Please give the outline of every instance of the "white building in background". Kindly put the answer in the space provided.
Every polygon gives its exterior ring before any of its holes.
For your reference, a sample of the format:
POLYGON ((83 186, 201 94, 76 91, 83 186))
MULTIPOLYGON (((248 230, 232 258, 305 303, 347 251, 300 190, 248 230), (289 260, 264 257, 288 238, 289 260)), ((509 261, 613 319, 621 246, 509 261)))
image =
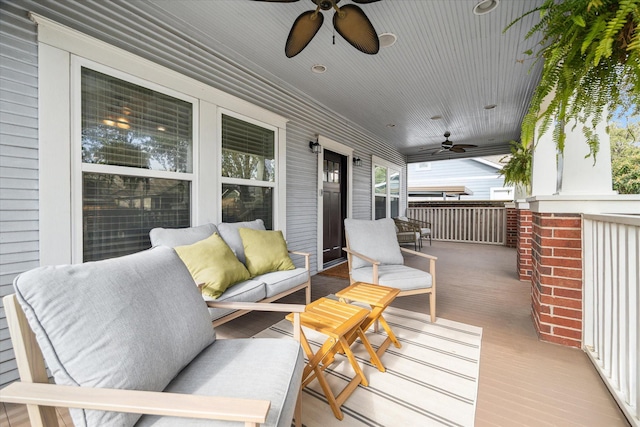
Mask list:
POLYGON ((504 187, 504 179, 499 173, 502 167, 498 160, 503 156, 494 156, 479 158, 466 158, 408 164, 407 175, 409 201, 444 200, 503 200, 507 201, 514 200, 514 187, 504 187))

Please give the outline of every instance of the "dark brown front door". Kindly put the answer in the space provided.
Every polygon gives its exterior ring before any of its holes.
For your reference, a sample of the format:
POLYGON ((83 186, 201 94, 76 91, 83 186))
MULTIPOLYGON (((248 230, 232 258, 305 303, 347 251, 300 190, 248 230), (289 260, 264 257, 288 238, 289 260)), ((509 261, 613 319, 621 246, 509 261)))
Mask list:
POLYGON ((347 157, 328 150, 324 150, 323 173, 323 264, 331 263, 343 258, 344 255, 341 249, 345 244, 344 237, 343 224, 346 214, 347 172, 346 174, 347 157))

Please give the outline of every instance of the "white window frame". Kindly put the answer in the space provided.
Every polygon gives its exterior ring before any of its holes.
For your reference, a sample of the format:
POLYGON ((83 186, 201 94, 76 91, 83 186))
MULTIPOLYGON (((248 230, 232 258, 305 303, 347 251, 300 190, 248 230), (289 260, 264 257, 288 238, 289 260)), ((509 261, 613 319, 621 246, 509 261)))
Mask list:
MULTIPOLYGON (((210 222, 217 223, 221 220, 221 182, 218 169, 210 165, 220 165, 221 141, 216 117, 221 117, 220 111, 235 112, 245 119, 250 118, 277 128, 277 146, 276 175, 278 179, 274 196, 274 228, 282 230, 286 237, 286 131, 287 119, 279 115, 116 47, 59 24, 47 18, 31 13, 30 17, 38 26, 39 172, 39 225, 40 265, 48 265, 81 262, 82 244, 81 215, 78 219, 78 205, 81 201, 81 172, 84 167, 81 163, 81 152, 78 148, 79 110, 79 92, 74 89, 76 76, 72 75, 74 56, 104 66, 113 77, 126 76, 128 81, 153 89, 162 88, 161 92, 184 99, 195 99, 194 122, 194 150, 192 202, 192 226, 210 222)), ((144 176, 168 177, 169 172, 144 170, 144 176)), ((137 168, 118 168, 119 173, 141 174, 137 168)), ((95 166, 86 166, 88 171, 95 166)))
MULTIPOLYGON (((272 188, 273 194, 273 210, 272 214, 274 225, 274 229, 276 229, 278 214, 280 207, 278 202, 279 198, 278 196, 281 185, 279 185, 280 178, 284 173, 280 174, 279 162, 280 157, 279 154, 280 150, 279 143, 279 129, 275 126, 266 123, 223 108, 219 108, 217 117, 218 125, 219 155, 217 164, 219 173, 220 185, 220 192, 223 184, 230 184, 268 188, 272 188), (276 163, 274 181, 266 181, 254 179, 248 179, 227 177, 221 176, 222 166, 222 118, 223 114, 229 116, 274 132, 274 157, 276 163)), ((222 219, 222 205, 220 198, 218 213, 220 222, 222 219)))
POLYGON ((73 249, 72 262, 82 262, 84 257, 83 236, 83 182, 82 177, 84 172, 102 174, 136 176, 140 177, 178 180, 190 182, 190 221, 193 225, 196 216, 198 200, 195 196, 198 192, 198 161, 199 156, 198 123, 198 100, 194 98, 117 70, 71 54, 71 79, 72 101, 71 106, 72 148, 71 177, 72 231, 73 249), (82 162, 81 83, 81 71, 82 67, 90 69, 116 78, 187 102, 192 105, 192 139, 191 156, 192 172, 188 173, 154 170, 131 167, 86 163, 82 162))
POLYGON ((402 187, 403 179, 401 166, 375 156, 372 156, 371 182, 372 200, 371 218, 375 220, 375 200, 376 196, 381 196, 385 197, 385 211, 387 219, 391 217, 391 199, 398 199, 398 214, 400 215, 401 211, 402 187), (376 166, 386 168, 386 194, 376 193, 375 184, 376 186, 376 180, 375 172, 376 166), (397 172, 399 176, 399 194, 395 195, 391 194, 390 176, 391 176, 393 172, 397 172))

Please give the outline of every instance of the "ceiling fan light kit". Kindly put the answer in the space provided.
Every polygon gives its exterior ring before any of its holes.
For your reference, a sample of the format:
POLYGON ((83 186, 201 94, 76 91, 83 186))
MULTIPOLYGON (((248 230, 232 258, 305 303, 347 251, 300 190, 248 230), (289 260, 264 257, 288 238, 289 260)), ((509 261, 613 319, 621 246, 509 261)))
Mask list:
MULTIPOLYGON (((336 31, 351 45, 362 52, 372 55, 378 53, 380 46, 380 40, 372 24, 360 7, 353 4, 348 4, 341 7, 336 6, 341 0, 309 0, 315 5, 317 9, 304 12, 297 17, 289 33, 285 46, 285 54, 288 58, 292 58, 301 52, 311 41, 323 24, 324 16, 320 11, 334 9, 333 24, 336 31)), ((254 0, 259 1, 291 3, 299 0, 254 0)), ((355 3, 364 4, 376 2, 381 0, 351 0, 355 3)))

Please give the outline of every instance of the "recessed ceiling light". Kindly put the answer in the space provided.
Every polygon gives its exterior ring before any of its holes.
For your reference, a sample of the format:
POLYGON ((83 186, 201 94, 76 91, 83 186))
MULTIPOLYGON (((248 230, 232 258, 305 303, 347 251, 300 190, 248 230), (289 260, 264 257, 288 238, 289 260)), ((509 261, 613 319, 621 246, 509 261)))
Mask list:
POLYGON ((396 35, 392 33, 383 33, 378 36, 379 40, 380 48, 384 48, 389 47, 396 43, 397 39, 396 35))
POLYGON ((312 72, 319 74, 321 74, 327 71, 327 67, 324 65, 320 64, 316 64, 311 67, 312 72))
POLYGON ((497 105, 495 104, 489 104, 484 106, 484 109, 489 110, 496 108, 497 105))
POLYGON ((432 120, 438 120, 442 119, 442 116, 440 115, 435 115, 429 118, 432 120))
POLYGON ((489 13, 497 8, 500 0, 481 0, 473 7, 473 13, 476 15, 483 15, 489 13))
POLYGON ((391 128, 397 127, 396 126, 396 124, 394 123, 390 123, 386 125, 386 127, 391 128))

